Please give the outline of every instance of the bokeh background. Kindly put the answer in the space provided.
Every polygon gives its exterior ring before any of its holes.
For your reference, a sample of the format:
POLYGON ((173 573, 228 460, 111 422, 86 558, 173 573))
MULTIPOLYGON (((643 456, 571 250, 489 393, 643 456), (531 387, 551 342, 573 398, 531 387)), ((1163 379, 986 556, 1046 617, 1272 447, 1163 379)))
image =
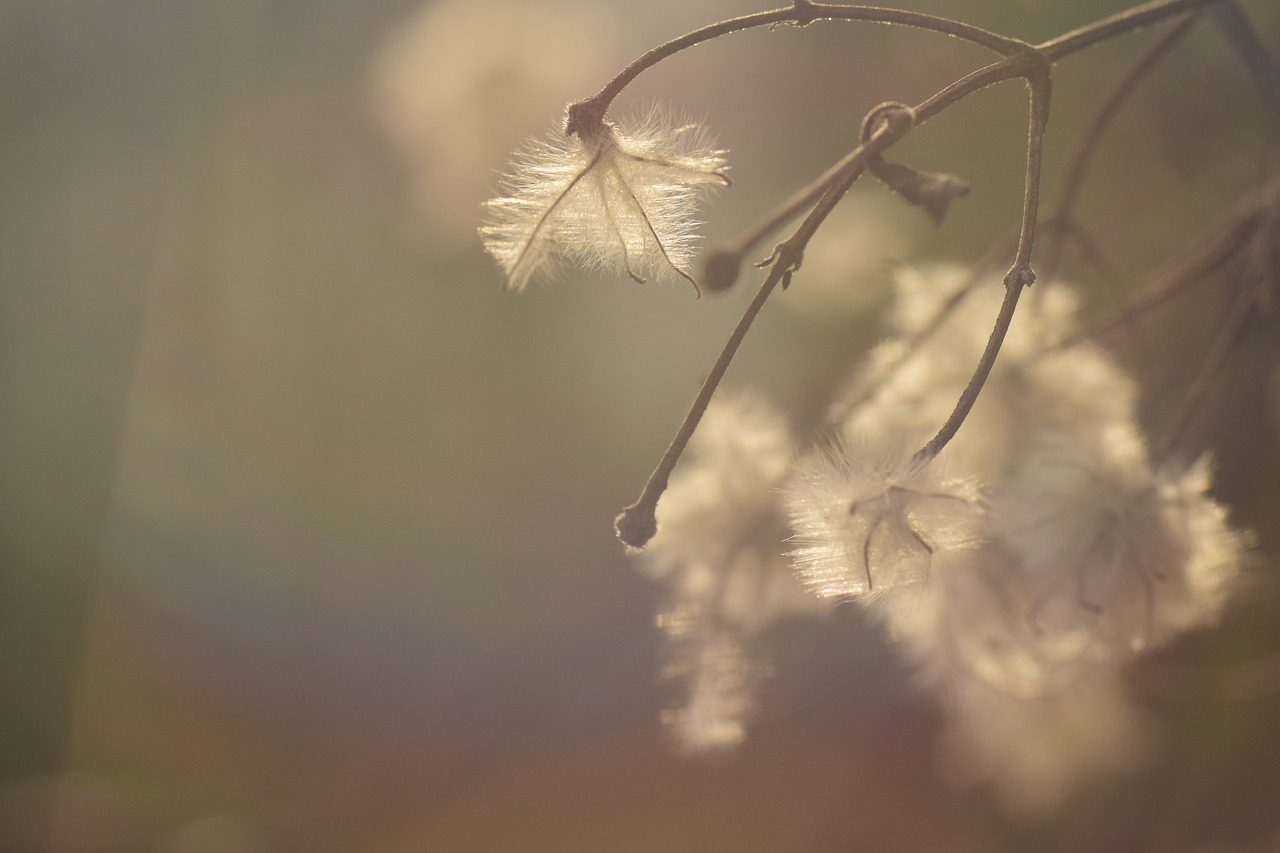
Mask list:
MULTIPOLYGON (((932 748, 940 713, 856 611, 778 629, 767 638, 774 672, 745 747, 707 760, 680 757, 657 721, 671 697, 653 614, 662 592, 634 571, 612 537, 611 518, 637 494, 748 294, 694 299, 685 286, 636 284, 575 273, 518 297, 506 294, 473 229, 510 150, 649 46, 709 21, 765 7, 745 0, 571 2, 567 0, 6 0, 0 11, 0 849, 20 851, 941 851, 1259 851, 1280 849, 1280 640, 1274 557, 1280 544, 1274 327, 1252 330, 1222 378, 1190 440, 1219 454, 1219 495, 1259 538, 1247 586, 1222 629, 1191 638, 1134 671, 1134 691, 1157 721, 1162 751, 1137 775, 1103 780, 1037 823, 1010 819, 981 789, 957 792, 935 782, 932 748)), ((808 425, 874 336, 891 264, 941 258, 971 263, 1014 227, 1019 209, 1026 117, 1021 86, 989 89, 929 124, 899 148, 904 160, 967 177, 975 188, 940 229, 872 185, 858 190, 814 246, 796 285, 767 309, 728 376, 729 386, 762 388, 808 425)), ((731 151, 736 185, 708 211, 710 239, 729 238, 850 147, 863 112, 884 99, 916 102, 987 59, 978 49, 925 33, 866 25, 822 24, 738 35, 694 50, 642 76, 619 109, 661 100, 705 119, 731 151)), ((1142 86, 1109 133, 1080 205, 1120 281, 1134 284, 1276 167, 1280 127, 1213 26, 1201 26, 1142 86)), ((1046 184, 1049 194, 1099 95, 1148 36, 1133 36, 1064 61, 1056 74, 1046 184)), ((1211 292, 1170 315, 1140 348, 1153 412, 1168 411, 1211 339, 1222 301, 1211 292)), ((1042 40, 1121 7, 1116 0, 913 0, 903 5, 1042 40)), ((1273 52, 1280 44, 1280 9, 1259 0, 1244 3, 1273 52)), ((1068 257, 1096 307, 1117 298, 1088 267, 1068 257)))

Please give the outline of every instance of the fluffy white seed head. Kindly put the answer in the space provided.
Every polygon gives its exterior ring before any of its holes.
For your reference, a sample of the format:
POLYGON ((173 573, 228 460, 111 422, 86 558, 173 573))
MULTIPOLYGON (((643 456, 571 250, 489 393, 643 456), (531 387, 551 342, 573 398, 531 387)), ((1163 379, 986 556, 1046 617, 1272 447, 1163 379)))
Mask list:
POLYGON ((1047 652, 1060 657, 1125 658, 1216 617, 1221 608, 1227 585, 1239 567, 1243 541, 1226 526, 1223 509, 1204 493, 1209 481, 1205 462, 1183 473, 1153 471, 1148 462, 1144 442, 1131 424, 1117 424, 1097 435, 1048 435, 994 498, 993 533, 1016 557, 1030 594, 1025 604, 1027 619, 1047 652))
POLYGON ((786 501, 795 535, 791 557, 808 588, 825 597, 876 595, 927 581, 937 553, 975 547, 982 540, 983 505, 975 482, 946 476, 935 461, 921 464, 910 459, 911 445, 898 438, 864 436, 839 442, 812 453, 798 462, 786 489, 786 501))
POLYGON ((569 136, 557 129, 544 139, 532 141, 516 156, 511 172, 503 178, 503 196, 486 202, 487 218, 480 230, 486 249, 506 273, 508 289, 522 290, 539 270, 561 259, 637 279, 674 276, 692 281, 689 271, 696 248, 697 206, 703 190, 728 184, 724 152, 715 148, 700 123, 675 121, 656 108, 628 129, 603 124, 569 136))
POLYGON ((1022 699, 1036 699, 1060 690, 1080 674, 1075 662, 1049 657, 1041 647, 1041 636, 1032 631, 1025 617, 1025 596, 1015 558, 997 542, 985 542, 980 548, 948 553, 940 558, 945 564, 928 587, 927 594, 912 598, 899 596, 876 602, 870 611, 885 623, 889 636, 915 666, 920 685, 948 695, 967 690, 967 682, 976 682, 991 690, 1022 699))

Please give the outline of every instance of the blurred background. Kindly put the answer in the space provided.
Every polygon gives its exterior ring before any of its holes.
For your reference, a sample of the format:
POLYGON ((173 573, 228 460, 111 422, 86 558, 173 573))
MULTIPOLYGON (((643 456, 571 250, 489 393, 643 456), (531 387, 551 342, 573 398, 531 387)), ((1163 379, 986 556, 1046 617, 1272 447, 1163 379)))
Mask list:
MULTIPOLYGON (((709 760, 680 758, 657 721, 670 698, 653 614, 662 592, 632 569, 612 535, 612 516, 637 495, 749 293, 694 299, 686 286, 637 284, 573 272, 520 296, 505 294, 474 229, 510 151, 648 47, 710 21, 766 7, 747 0, 434 0, 6 0, 0 11, 0 849, 20 851, 1022 851, 1259 851, 1280 849, 1280 636, 1276 584, 1279 391, 1273 325, 1242 342, 1193 432, 1221 460, 1217 494, 1260 542, 1245 592, 1220 630, 1190 638, 1134 671, 1134 693, 1157 721, 1161 752, 1137 775, 1102 780, 1039 822, 1011 820, 981 789, 957 792, 935 782, 932 752, 940 713, 855 611, 777 629, 768 639, 774 675, 744 748, 709 760)), ((875 186, 860 187, 813 246, 795 286, 766 308, 726 383, 763 389, 808 425, 874 337, 892 263, 945 259, 971 264, 1017 224, 1026 136, 1023 87, 986 90, 927 125, 897 150, 913 166, 962 175, 975 186, 940 229, 875 186)), ((709 239, 728 239, 850 148, 863 112, 883 100, 919 101, 988 58, 979 49, 927 33, 834 23, 736 35, 688 52, 642 76, 617 107, 623 114, 658 99, 705 119, 731 153, 735 185, 707 211, 709 239)), ((1079 205, 1119 281, 1134 285, 1276 167, 1280 126, 1217 31, 1203 24, 1145 82, 1109 132, 1079 205)), ((1150 34, 1118 40, 1063 62, 1056 72, 1046 178, 1048 201, 1092 108, 1150 34)), ((1120 8, 1116 0, 912 0, 904 5, 1040 41, 1120 8)), ((1222 300, 1211 293, 1175 312, 1145 350, 1153 412, 1168 408, 1209 345, 1222 300)), ((1260 0, 1244 4, 1273 52, 1280 43, 1280 8, 1260 0)), ((1068 253, 1093 306, 1119 298, 1068 253)))

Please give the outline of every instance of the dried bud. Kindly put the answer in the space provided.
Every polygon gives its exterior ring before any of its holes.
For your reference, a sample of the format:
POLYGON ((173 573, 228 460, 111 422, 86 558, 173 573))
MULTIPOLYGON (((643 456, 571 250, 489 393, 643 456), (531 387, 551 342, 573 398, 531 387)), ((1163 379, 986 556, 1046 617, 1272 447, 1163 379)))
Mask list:
POLYGON ((714 148, 701 125, 694 123, 675 125, 660 111, 651 112, 633 131, 625 132, 605 122, 581 104, 571 106, 566 131, 532 143, 518 155, 514 171, 503 179, 507 196, 487 201, 488 221, 480 230, 485 247, 506 273, 508 289, 522 290, 539 268, 559 257, 593 267, 616 270, 641 283, 647 275, 675 275, 698 287, 688 270, 695 251, 696 206, 702 190, 714 185, 729 185, 723 152, 714 148))
POLYGON ((875 158, 869 164, 870 170, 880 181, 910 204, 921 207, 936 224, 940 224, 954 199, 967 195, 971 186, 962 179, 951 174, 920 171, 905 165, 887 162, 881 158, 875 158))
POLYGON ((702 260, 701 283, 703 288, 712 292, 728 291, 736 282, 741 272, 742 257, 740 253, 722 248, 713 248, 704 255, 702 260))

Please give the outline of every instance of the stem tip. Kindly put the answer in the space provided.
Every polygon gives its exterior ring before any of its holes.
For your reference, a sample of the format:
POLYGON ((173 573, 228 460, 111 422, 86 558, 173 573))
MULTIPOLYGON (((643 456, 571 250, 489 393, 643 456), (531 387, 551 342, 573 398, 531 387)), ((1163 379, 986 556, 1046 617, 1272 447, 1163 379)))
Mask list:
POLYGON ((706 253, 702 260, 702 286, 710 292, 729 290, 736 282, 739 277, 742 259, 741 253, 730 249, 720 248, 713 248, 706 253))
POLYGON ((638 502, 622 510, 615 520, 615 531, 618 538, 630 549, 641 550, 654 535, 657 529, 655 506, 647 502, 638 502))

